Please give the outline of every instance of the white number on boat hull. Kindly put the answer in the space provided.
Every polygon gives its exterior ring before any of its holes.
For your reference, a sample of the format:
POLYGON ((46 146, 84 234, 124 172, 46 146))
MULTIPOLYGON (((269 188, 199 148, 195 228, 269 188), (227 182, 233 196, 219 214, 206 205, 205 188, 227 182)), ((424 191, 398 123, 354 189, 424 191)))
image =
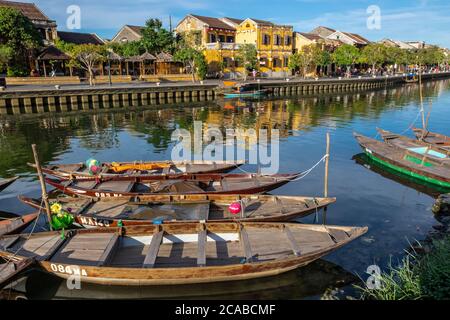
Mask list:
POLYGON ((64 274, 73 275, 87 276, 87 273, 85 269, 80 269, 80 267, 78 266, 67 266, 56 264, 51 264, 50 266, 51 270, 55 272, 64 274))
POLYGON ((103 198, 120 197, 124 196, 121 194, 102 193, 96 192, 95 195, 96 197, 103 198))
POLYGON ((110 225, 111 221, 87 217, 80 217, 80 221, 82 225, 92 226, 99 227, 110 227, 110 225))

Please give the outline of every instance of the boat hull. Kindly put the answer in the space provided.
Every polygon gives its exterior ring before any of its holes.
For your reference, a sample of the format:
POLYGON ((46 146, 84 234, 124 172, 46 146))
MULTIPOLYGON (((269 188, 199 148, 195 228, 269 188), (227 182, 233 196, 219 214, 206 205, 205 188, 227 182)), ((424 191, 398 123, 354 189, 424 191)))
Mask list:
POLYGON ((446 188, 450 188, 450 177, 447 178, 433 174, 428 172, 422 171, 416 168, 409 167, 397 160, 388 158, 378 153, 363 143, 360 142, 360 145, 368 158, 380 165, 391 169, 398 172, 415 178, 426 183, 446 188))

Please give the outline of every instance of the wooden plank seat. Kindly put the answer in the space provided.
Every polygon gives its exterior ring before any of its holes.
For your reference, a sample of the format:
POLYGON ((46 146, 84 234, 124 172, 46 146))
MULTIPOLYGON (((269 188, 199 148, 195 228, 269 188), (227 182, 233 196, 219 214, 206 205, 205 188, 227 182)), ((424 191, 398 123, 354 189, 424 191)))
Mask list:
POLYGON ((107 181, 99 184, 96 188, 97 189, 101 191, 118 192, 122 192, 126 193, 131 191, 135 183, 134 181, 107 181))
POLYGON ((153 236, 150 245, 146 254, 145 259, 143 264, 143 268, 153 268, 155 265, 159 250, 163 239, 164 233, 164 231, 157 231, 153 236))

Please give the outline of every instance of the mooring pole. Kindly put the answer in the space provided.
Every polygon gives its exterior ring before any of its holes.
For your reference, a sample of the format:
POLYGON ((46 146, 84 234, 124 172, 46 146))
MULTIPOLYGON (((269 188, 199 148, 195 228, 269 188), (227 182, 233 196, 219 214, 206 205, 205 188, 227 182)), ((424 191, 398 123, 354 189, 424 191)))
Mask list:
MULTIPOLYGON (((330 134, 331 133, 327 132, 326 139, 326 151, 325 168, 324 193, 324 197, 327 198, 328 196, 329 190, 329 170, 330 150, 330 134)), ((323 222, 324 226, 326 224, 327 212, 327 207, 325 207, 323 213, 323 222)))
POLYGON ((330 150, 330 134, 328 131, 326 138, 326 151, 325 168, 325 172, 324 191, 324 196, 325 198, 328 197, 328 190, 329 182, 328 184, 329 172, 329 168, 330 150))
POLYGON ((42 198, 45 205, 46 212, 47 214, 47 218, 50 230, 53 231, 52 225, 51 222, 51 213, 50 206, 48 201, 48 197, 46 189, 46 186, 39 159, 36 147, 35 143, 34 145, 33 143, 32 148, 34 157, 38 176, 40 181, 42 193, 42 198))

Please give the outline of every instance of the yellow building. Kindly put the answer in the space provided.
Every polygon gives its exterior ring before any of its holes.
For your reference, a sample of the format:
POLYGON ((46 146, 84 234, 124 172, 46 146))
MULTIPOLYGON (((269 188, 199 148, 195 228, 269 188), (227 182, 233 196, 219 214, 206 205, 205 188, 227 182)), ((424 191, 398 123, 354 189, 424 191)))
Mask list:
POLYGON ((260 71, 263 75, 270 76, 285 76, 289 70, 288 65, 289 57, 293 51, 293 26, 276 25, 271 22, 255 19, 249 19, 219 18, 207 17, 190 14, 185 17, 178 25, 176 29, 177 34, 181 35, 187 32, 198 32, 198 37, 197 46, 203 50, 208 64, 208 72, 211 74, 223 71, 226 75, 237 71, 241 73, 244 71, 236 62, 236 53, 239 48, 240 44, 254 44, 257 48, 260 67, 260 71))
POLYGON ((237 27, 236 36, 236 43, 241 44, 252 44, 256 45, 261 72, 270 75, 275 76, 276 74, 288 72, 289 70, 288 66, 289 58, 292 54, 293 50, 293 26, 277 25, 272 23, 272 22, 249 18, 245 20, 237 27))

